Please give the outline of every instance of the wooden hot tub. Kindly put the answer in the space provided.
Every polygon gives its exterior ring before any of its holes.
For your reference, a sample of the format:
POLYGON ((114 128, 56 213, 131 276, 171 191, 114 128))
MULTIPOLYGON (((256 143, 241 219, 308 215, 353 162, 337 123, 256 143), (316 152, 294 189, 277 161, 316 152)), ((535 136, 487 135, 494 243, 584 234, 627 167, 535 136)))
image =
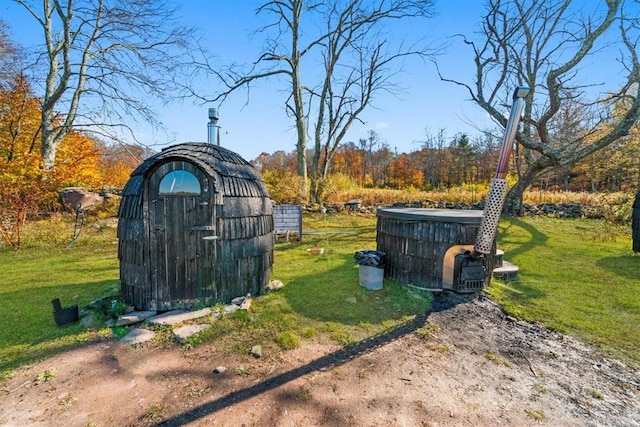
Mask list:
MULTIPOLYGON (((483 211, 475 210, 408 208, 386 207, 377 209, 377 250, 385 252, 385 277, 403 284, 431 290, 456 290, 453 284, 453 268, 455 255, 472 249, 482 220, 483 211)), ((492 250, 486 257, 485 285, 489 284, 494 263, 495 251, 495 241, 492 250)))

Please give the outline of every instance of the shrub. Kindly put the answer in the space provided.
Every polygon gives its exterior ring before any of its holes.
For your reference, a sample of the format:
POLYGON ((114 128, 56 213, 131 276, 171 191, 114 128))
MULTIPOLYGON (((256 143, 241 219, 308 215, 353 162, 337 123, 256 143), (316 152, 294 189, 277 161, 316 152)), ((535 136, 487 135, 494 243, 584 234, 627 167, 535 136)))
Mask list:
POLYGON ((297 176, 294 172, 286 170, 273 169, 262 172, 262 177, 269 192, 270 198, 279 204, 301 204, 306 200, 306 196, 303 191, 303 181, 302 177, 297 176))
POLYGON ((120 197, 113 197, 105 200, 102 204, 98 206, 94 209, 89 212, 89 215, 93 218, 97 219, 114 218, 118 216, 118 212, 120 201, 120 197))
POLYGON ((324 191, 326 196, 329 197, 330 195, 337 194, 341 192, 350 191, 358 189, 358 185, 348 176, 341 173, 336 173, 338 174, 333 174, 328 177, 325 182, 324 191))
POLYGON ((46 205, 52 195, 51 186, 45 181, 36 179, 30 180, 26 179, 21 182, 17 182, 0 177, 0 234, 4 242, 10 247, 14 249, 18 249, 22 242, 22 231, 27 219, 36 217, 41 213, 43 205, 46 205))

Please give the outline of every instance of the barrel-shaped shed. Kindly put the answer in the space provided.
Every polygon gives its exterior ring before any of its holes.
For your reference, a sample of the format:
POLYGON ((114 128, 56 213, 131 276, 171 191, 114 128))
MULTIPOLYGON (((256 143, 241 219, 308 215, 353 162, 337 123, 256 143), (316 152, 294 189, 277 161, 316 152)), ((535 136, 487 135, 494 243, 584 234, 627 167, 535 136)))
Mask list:
POLYGON ((238 154, 219 146, 205 143, 184 143, 169 147, 150 157, 134 170, 123 191, 119 212, 118 234, 121 288, 125 301, 138 309, 162 311, 183 308, 189 309, 221 302, 227 303, 234 297, 259 293, 267 284, 272 270, 274 241, 272 206, 268 192, 258 172, 238 154))

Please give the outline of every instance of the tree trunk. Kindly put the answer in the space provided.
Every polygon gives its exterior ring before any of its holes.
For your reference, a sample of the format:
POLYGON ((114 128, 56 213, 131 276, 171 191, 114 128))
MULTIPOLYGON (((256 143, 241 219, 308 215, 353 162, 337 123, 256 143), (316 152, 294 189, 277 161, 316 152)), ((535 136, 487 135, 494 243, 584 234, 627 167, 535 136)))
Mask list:
POLYGON ((296 145, 297 157, 297 172, 300 177, 302 177, 303 181, 302 185, 303 185, 302 191, 306 198, 307 197, 309 185, 307 172, 306 151, 306 143, 298 141, 298 144, 296 145))
POLYGON ((329 172, 331 162, 335 153, 335 149, 334 151, 325 152, 325 156, 322 158, 319 156, 314 155, 311 177, 310 192, 311 201, 314 203, 322 203, 324 200, 324 193, 329 172))
POLYGON ((310 174, 309 177, 309 199, 311 203, 319 203, 318 196, 318 190, 319 182, 318 177, 314 174, 310 174))
POLYGON ((515 215, 522 216, 523 212, 523 194, 525 190, 524 185, 518 185, 524 181, 520 180, 509 190, 506 199, 505 206, 503 210, 506 213, 510 215, 515 215))
POLYGON ((43 159, 44 171, 49 172, 53 170, 55 166, 56 156, 56 151, 59 143, 56 139, 55 132, 53 128, 53 119, 45 110, 41 113, 43 117, 42 122, 42 131, 41 140, 42 144, 41 149, 43 159))
POLYGON ((505 205, 503 211, 510 215, 516 215, 521 216, 524 214, 523 207, 523 195, 525 190, 532 184, 535 179, 541 172, 530 169, 522 175, 516 183, 509 191, 506 197, 505 205))
POLYGON ((310 180, 310 199, 312 203, 322 203, 324 196, 324 191, 326 179, 319 175, 311 175, 310 180))

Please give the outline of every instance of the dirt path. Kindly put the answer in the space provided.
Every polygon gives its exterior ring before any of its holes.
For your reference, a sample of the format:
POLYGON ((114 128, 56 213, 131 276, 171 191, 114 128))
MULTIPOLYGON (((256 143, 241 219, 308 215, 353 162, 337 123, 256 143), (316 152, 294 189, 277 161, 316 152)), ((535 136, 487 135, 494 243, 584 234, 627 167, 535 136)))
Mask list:
POLYGON ((293 351, 265 355, 258 360, 249 356, 226 355, 207 345, 186 351, 174 345, 152 345, 134 348, 110 340, 69 351, 16 372, 13 379, 0 383, 0 426, 144 426, 148 425, 233 426, 529 426, 584 426, 595 425, 640 426, 640 373, 572 339, 536 326, 505 317, 494 303, 483 297, 452 296, 436 299, 434 312, 400 328, 344 349, 337 346, 306 344, 293 351), (38 375, 56 369, 49 381, 34 381, 38 375), (219 365, 229 368, 219 375, 212 371, 219 365))

